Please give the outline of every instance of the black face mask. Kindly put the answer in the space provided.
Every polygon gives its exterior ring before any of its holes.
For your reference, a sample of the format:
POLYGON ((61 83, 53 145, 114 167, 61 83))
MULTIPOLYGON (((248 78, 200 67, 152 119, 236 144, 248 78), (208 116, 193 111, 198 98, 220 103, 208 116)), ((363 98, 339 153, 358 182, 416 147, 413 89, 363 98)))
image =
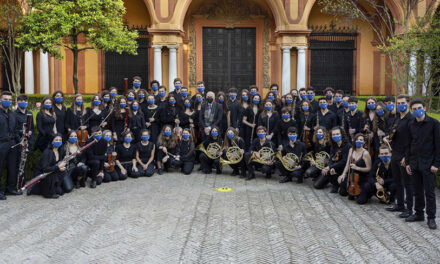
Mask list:
POLYGON ((212 103, 213 102, 213 98, 209 97, 206 99, 208 103, 212 103))

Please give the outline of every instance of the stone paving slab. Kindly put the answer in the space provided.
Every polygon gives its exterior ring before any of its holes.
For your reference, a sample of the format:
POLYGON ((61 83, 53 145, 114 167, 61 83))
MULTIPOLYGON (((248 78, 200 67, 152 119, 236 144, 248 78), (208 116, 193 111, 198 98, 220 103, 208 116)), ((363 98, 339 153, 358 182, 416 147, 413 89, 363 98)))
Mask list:
POLYGON ((103 184, 95 189, 82 188, 55 200, 34 196, 8 197, 8 201, 0 202, 0 263, 247 263, 440 263, 440 231, 429 230, 425 222, 406 224, 394 214, 384 211, 385 206, 374 199, 369 204, 361 206, 338 195, 328 193, 329 189, 323 190, 314 190, 309 179, 303 184, 289 183, 279 185, 277 177, 265 179, 259 173, 256 180, 245 181, 235 176, 194 173, 186 176, 178 173, 167 173, 149 178, 129 179, 125 181, 103 184), (215 187, 233 187, 233 192, 216 192, 215 187))

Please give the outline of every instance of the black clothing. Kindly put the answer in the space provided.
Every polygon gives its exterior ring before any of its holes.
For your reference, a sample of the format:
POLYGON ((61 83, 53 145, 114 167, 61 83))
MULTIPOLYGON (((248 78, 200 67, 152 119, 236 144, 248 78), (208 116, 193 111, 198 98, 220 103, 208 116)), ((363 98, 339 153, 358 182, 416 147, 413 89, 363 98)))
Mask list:
POLYGON ((292 153, 296 155, 300 161, 298 165, 302 167, 301 168, 297 170, 293 171, 289 171, 282 165, 281 161, 277 161, 276 164, 282 175, 286 177, 290 180, 294 177, 295 177, 301 182, 303 179, 303 174, 305 166, 305 163, 302 158, 303 158, 306 153, 306 148, 304 143, 299 141, 296 141, 292 147, 289 142, 283 145, 282 153, 281 153, 283 157, 288 153, 292 153))
POLYGON ((93 181, 97 179, 97 175, 104 169, 104 163, 107 159, 107 143, 108 142, 103 139, 102 139, 90 147, 86 150, 87 165, 89 166, 91 170, 90 175, 93 181))
POLYGON ((330 152, 330 157, 328 165, 329 169, 334 169, 336 173, 333 175, 330 174, 330 170, 326 176, 321 174, 315 182, 314 184, 314 188, 319 189, 325 188, 329 182, 334 186, 339 186, 339 183, 337 181, 338 176, 341 175, 345 167, 347 160, 349 151, 351 147, 349 143, 342 143, 340 147, 336 144, 332 145, 330 152))
MULTIPOLYGON (((15 127, 17 126, 16 114, 8 110, 7 112, 0 108, 0 173, 0 177, 2 172, 5 164, 7 168, 7 173, 6 187, 8 191, 16 190, 17 176, 17 151, 11 148, 16 142, 16 138, 15 131, 20 128, 15 127)), ((1 192, 1 176, 0 178, 0 194, 1 192)))
POLYGON ((201 128, 202 130, 207 127, 211 127, 215 126, 219 127, 222 120, 223 112, 222 105, 216 102, 211 103, 213 104, 204 103, 201 108, 199 115, 199 119, 201 128))
POLYGON ((414 116, 408 112, 402 119, 399 115, 396 119, 394 125, 396 126, 396 130, 393 137, 391 146, 393 150, 393 154, 392 157, 401 159, 406 156, 409 157, 409 150, 411 141, 409 133, 410 129, 409 128, 410 121, 414 120, 414 116))
POLYGON ((245 150, 248 151, 250 146, 253 139, 256 138, 256 133, 257 123, 260 113, 258 109, 256 113, 255 113, 252 106, 250 106, 245 109, 244 108, 243 117, 242 121, 246 116, 246 121, 251 124, 256 124, 255 128, 253 128, 243 123, 241 128, 240 131, 240 136, 245 142, 245 150))
POLYGON ((268 147, 275 151, 275 146, 271 141, 266 139, 263 145, 261 145, 260 140, 259 138, 255 138, 251 144, 249 152, 245 153, 244 158, 247 164, 247 168, 248 172, 250 175, 254 175, 255 168, 257 167, 261 167, 261 171, 267 175, 267 176, 271 175, 272 169, 274 165, 264 165, 250 160, 253 152, 258 152, 261 148, 266 147, 268 147))
POLYGON ((66 106, 65 108, 64 104, 60 110, 57 105, 54 105, 53 108, 54 108, 54 112, 56 116, 56 123, 57 133, 59 133, 63 135, 66 133, 65 123, 66 111, 66 106))
POLYGON ((148 142, 148 144, 146 145, 142 144, 142 142, 140 142, 135 145, 135 147, 136 149, 139 154, 139 159, 145 164, 148 162, 151 157, 151 154, 155 146, 152 142, 148 142))
POLYGON ((276 112, 272 112, 272 114, 270 117, 266 115, 263 114, 265 113, 260 114, 258 119, 258 123, 257 127, 262 126, 266 128, 266 134, 269 135, 273 132, 273 136, 270 140, 275 144, 279 144, 277 142, 277 126, 280 119, 280 115, 276 112))
POLYGON ((389 201, 393 202, 395 193, 395 186, 392 173, 391 165, 390 163, 388 169, 384 163, 379 160, 377 160, 373 165, 370 171, 368 180, 362 187, 361 185, 362 190, 361 194, 356 201, 360 204, 365 204, 371 197, 375 196, 377 191, 376 184, 377 183, 376 174, 385 181, 383 187, 389 197, 389 201))
POLYGON ((319 126, 322 126, 326 128, 328 132, 329 130, 337 125, 337 117, 333 112, 329 111, 324 115, 323 115, 321 111, 317 111, 316 114, 314 114, 312 119, 309 120, 309 125, 307 126, 313 130, 317 123, 317 116, 319 120, 319 126))
POLYGON ((130 130, 133 134, 134 135, 133 142, 131 143, 136 143, 140 141, 141 139, 141 131, 146 128, 144 116, 145 115, 141 112, 133 112, 131 118, 130 117, 128 126, 130 130))
POLYGON ((38 132, 39 132, 37 137, 36 146, 40 151, 44 151, 53 139, 55 135, 54 131, 54 127, 56 122, 54 118, 54 117, 48 115, 43 112, 39 111, 37 115, 36 120, 38 132))
POLYGON ((339 105, 339 107, 336 102, 333 102, 333 104, 329 104, 328 107, 328 109, 334 113, 335 114, 339 113, 337 112, 340 111, 341 109, 345 109, 344 108, 341 102, 339 105))
POLYGON ((118 141, 123 141, 122 136, 122 135, 125 130, 126 126, 129 127, 130 119, 129 115, 125 114, 127 113, 122 113, 119 115, 115 112, 114 111, 111 117, 111 121, 113 133, 116 133, 118 141))
POLYGON ((169 125, 173 127, 175 126, 175 120, 179 118, 179 115, 180 109, 174 106, 169 106, 169 105, 161 109, 159 118, 162 126, 169 125))
POLYGON ((240 110, 241 106, 240 105, 240 101, 236 99, 235 101, 227 100, 226 105, 227 103, 227 108, 230 114, 230 126, 235 128, 239 128, 239 123, 241 123, 241 120, 239 120, 240 114, 240 110))
POLYGON ((148 107, 145 111, 143 110, 145 122, 149 122, 150 124, 150 126, 149 127, 145 127, 150 131, 150 141, 153 142, 157 142, 157 138, 159 133, 160 124, 159 115, 159 107, 158 107, 154 109, 149 109, 148 107), (150 118, 154 118, 154 122, 150 122, 150 118))
POLYGON ((276 138, 277 136, 277 141, 278 145, 281 145, 288 144, 289 141, 288 136, 288 131, 289 127, 294 127, 298 129, 296 121, 292 119, 290 119, 286 122, 284 119, 280 119, 278 122, 276 132, 277 130, 276 138))
POLYGON ((62 193, 62 186, 61 188, 62 181, 66 174, 66 172, 59 171, 57 164, 63 160, 65 153, 63 148, 58 148, 59 154, 59 158, 57 160, 53 151, 52 147, 47 147, 43 152, 34 172, 34 177, 35 177, 43 173, 52 172, 52 173, 48 175, 42 180, 40 182, 33 186, 30 192, 32 194, 40 194, 46 197, 53 195, 62 193))
POLYGON ((313 99, 312 101, 309 101, 309 105, 311 106, 310 108, 310 112, 315 113, 320 109, 318 101, 317 101, 313 99))
POLYGON ((85 113, 83 116, 83 111, 75 111, 74 108, 69 108, 68 110, 67 108, 65 123, 66 130, 78 130, 79 128, 82 124, 82 122, 85 122, 85 113))
POLYGON ((355 130, 353 134, 347 134, 347 137, 348 135, 350 140, 352 139, 350 138, 358 133, 362 133, 364 131, 365 121, 363 117, 363 112, 356 110, 356 111, 353 116, 351 111, 347 114, 345 116, 345 120, 344 127, 345 131, 349 132, 349 129, 353 129, 355 130))
MULTIPOLYGON (((84 117, 85 123, 87 119, 89 121, 85 124, 87 127, 88 132, 91 136, 91 129, 94 127, 98 127, 103 121, 106 117, 107 117, 108 113, 105 109, 103 110, 98 114, 95 113, 92 108, 87 108, 86 113, 86 114, 84 117)), ((114 128, 112 125, 112 129, 114 129, 114 128)), ((108 123, 108 118, 107 121, 108 123)))
POLYGON ((120 144, 116 146, 117 158, 117 159, 120 163, 124 163, 122 165, 127 171, 128 175, 124 175, 118 168, 118 172, 122 175, 131 177, 136 178, 140 176, 140 172, 138 170, 137 172, 133 170, 133 167, 132 160, 136 158, 136 148, 132 143, 128 148, 123 145, 125 144, 120 144))

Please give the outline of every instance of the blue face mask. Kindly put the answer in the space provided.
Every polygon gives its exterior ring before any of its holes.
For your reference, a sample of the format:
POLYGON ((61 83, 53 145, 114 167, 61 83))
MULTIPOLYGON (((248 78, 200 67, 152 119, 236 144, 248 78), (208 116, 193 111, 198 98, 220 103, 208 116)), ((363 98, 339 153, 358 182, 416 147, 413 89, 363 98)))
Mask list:
POLYGON ((234 136, 234 134, 232 133, 228 133, 227 135, 228 139, 232 139, 234 136))
POLYGON ((154 99, 151 99, 147 100, 147 102, 149 105, 153 105, 155 102, 155 100, 154 99))
POLYGON ((271 91, 275 96, 278 95, 278 91, 276 90, 273 90, 271 91))
POLYGON ((376 108, 376 104, 367 104, 367 109, 372 110, 374 110, 376 108))
POLYGON ((127 96, 127 98, 129 101, 133 101, 135 99, 134 96, 127 96))
POLYGON ((171 136, 171 131, 164 131, 164 135, 167 137, 171 136))
POLYGON ((104 136, 104 140, 108 142, 110 142, 112 138, 111 136, 104 136))
POLYGON ((355 104, 353 105, 349 105, 350 112, 351 111, 353 111, 357 109, 357 105, 355 104))
POLYGON ((425 113, 424 109, 417 109, 413 111, 413 115, 417 118, 421 118, 425 113))
POLYGON ((406 104, 399 104, 397 107, 398 111, 400 112, 404 112, 408 109, 408 105, 406 104))
POLYGON ((52 145, 54 148, 58 148, 61 147, 62 143, 63 142, 58 141, 54 141, 53 143, 52 141, 52 145))
POLYGON ((235 99, 237 95, 235 94, 230 94, 230 97, 233 101, 235 99))
POLYGON ((145 98, 145 94, 139 94, 138 96, 140 99, 144 99, 145 98))
POLYGON ((307 94, 307 98, 310 100, 313 100, 314 99, 314 95, 312 94, 307 94))
POLYGON ((267 133, 259 133, 257 134, 260 139, 261 139, 265 138, 266 134, 267 133))
POLYGON ((307 96, 308 95, 303 94, 299 97, 301 97, 301 100, 306 100, 307 96))
POLYGON ((180 90, 181 86, 180 84, 176 84, 175 87, 176 90, 180 90))
POLYGON ((159 96, 162 98, 165 97, 166 93, 164 92, 159 92, 159 96))
POLYGON ((317 132, 316 136, 318 140, 320 140, 324 138, 324 134, 318 133, 317 132))
POLYGON ((247 96, 242 96, 242 100, 246 102, 248 102, 249 97, 247 96))
POLYGON ((216 138, 218 136, 218 132, 216 131, 212 131, 211 134, 212 137, 216 138))
POLYGON ((77 142, 78 140, 78 138, 76 137, 69 137, 68 142, 72 144, 77 142))
POLYGON ((220 98, 218 99, 219 103, 223 103, 224 102, 224 98, 220 98))
POLYGON ((326 109, 328 105, 327 103, 322 103, 320 104, 319 105, 321 109, 326 109))
POLYGON ((290 141, 296 141, 297 137, 298 136, 288 136, 290 141))
POLYGON ((199 93, 203 93, 205 89, 204 87, 198 87, 197 89, 199 93))
POLYGON ((383 109, 380 109, 376 110, 377 115, 380 117, 384 116, 384 112, 385 113, 383 109))
POLYGON ((18 107, 22 109, 26 109, 28 105, 28 102, 18 102, 18 107))
POLYGON ((186 105, 184 106, 188 108, 192 105, 191 104, 190 102, 186 102, 184 105, 186 105))
POLYGON ((261 102, 258 100, 254 99, 253 102, 253 104, 257 105, 261 102))
POLYGON ((102 134, 97 134, 99 135, 95 135, 93 136, 95 140, 100 141, 102 137, 102 134))
POLYGON ((290 114, 282 114, 282 118, 286 120, 290 118, 290 114))
POLYGON ((302 106, 303 111, 309 111, 309 106, 302 106))
POLYGON ((132 108, 133 111, 137 111, 139 108, 139 106, 137 105, 133 105, 132 108))
POLYGON ((50 110, 52 108, 52 104, 44 104, 43 107, 48 110, 50 110))
POLYGON ((111 91, 110 96, 113 98, 115 98, 117 94, 118 93, 112 92, 111 91))
POLYGON ((274 96, 268 96, 268 99, 273 101, 275 99, 274 96))
POLYGON ((188 92, 181 92, 182 97, 186 98, 188 96, 188 92))
POLYGON ((55 97, 54 99, 55 103, 60 104, 63 102, 63 97, 55 97))
POLYGON ((120 108, 125 108, 126 107, 126 103, 120 103, 120 108))
POLYGON ((289 99, 291 98, 285 100, 287 104, 292 104, 293 103, 293 99, 289 99))
POLYGON ((98 106, 101 105, 101 101, 97 100, 94 100, 93 103, 94 106, 98 106))
POLYGON ((271 111, 272 110, 272 106, 265 106, 266 111, 271 111))
POLYGON ((170 105, 173 105, 177 102, 175 100, 171 100, 169 101, 170 105))
POLYGON ((182 134, 182 138, 185 140, 188 140, 190 138, 190 134, 182 134))
POLYGON ((343 101, 345 102, 342 102, 342 106, 345 108, 348 108, 349 106, 348 102, 347 101, 343 101))
POLYGON ((387 104, 386 106, 386 110, 391 112, 392 111, 394 110, 394 104, 387 104))
POLYGON ((136 82, 132 84, 134 85, 133 86, 136 88, 140 88, 141 84, 141 83, 136 82))
POLYGON ((336 99, 334 99, 336 103, 338 103, 342 102, 342 98, 338 96, 336 97, 334 98, 336 99))
POLYGON ((110 98, 108 97, 104 97, 103 100, 106 104, 107 103, 110 101, 110 98))
POLYGON ((11 106, 12 102, 13 101, 3 100, 0 102, 2 103, 2 107, 5 108, 9 108, 11 106))
POLYGON ((130 143, 132 140, 132 138, 126 137, 124 139, 124 143, 130 143))
POLYGON ((197 97, 197 100, 199 103, 203 101, 203 97, 197 97))
POLYGON ((157 91, 158 90, 158 86, 157 85, 153 85, 152 88, 153 91, 157 91))
POLYGON ((326 96, 327 97, 325 98, 329 100, 333 98, 333 95, 331 94, 327 94, 326 96))
POLYGON ((250 95, 253 96, 257 94, 257 91, 250 91, 250 95))
POLYGON ((341 141, 342 137, 343 136, 334 136, 333 135, 332 140, 337 143, 341 141))
POLYGON ((386 163, 390 161, 391 157, 390 155, 387 155, 383 156, 379 156, 380 160, 384 163, 386 163))
POLYGON ((356 148, 361 148, 364 144, 364 142, 362 141, 357 141, 355 142, 356 148))

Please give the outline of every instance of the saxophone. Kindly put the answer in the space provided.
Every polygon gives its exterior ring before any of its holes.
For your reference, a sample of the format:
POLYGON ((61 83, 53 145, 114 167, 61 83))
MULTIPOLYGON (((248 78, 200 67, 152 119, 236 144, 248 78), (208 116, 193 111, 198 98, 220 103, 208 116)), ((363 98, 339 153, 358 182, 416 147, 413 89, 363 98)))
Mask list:
MULTIPOLYGON (((376 195, 380 201, 385 202, 385 203, 388 202, 389 197, 388 196, 384 187, 383 190, 377 190, 376 195)), ((381 178, 378 173, 379 173, 380 166, 377 170, 376 175, 376 181, 379 182, 377 181, 381 178)))

